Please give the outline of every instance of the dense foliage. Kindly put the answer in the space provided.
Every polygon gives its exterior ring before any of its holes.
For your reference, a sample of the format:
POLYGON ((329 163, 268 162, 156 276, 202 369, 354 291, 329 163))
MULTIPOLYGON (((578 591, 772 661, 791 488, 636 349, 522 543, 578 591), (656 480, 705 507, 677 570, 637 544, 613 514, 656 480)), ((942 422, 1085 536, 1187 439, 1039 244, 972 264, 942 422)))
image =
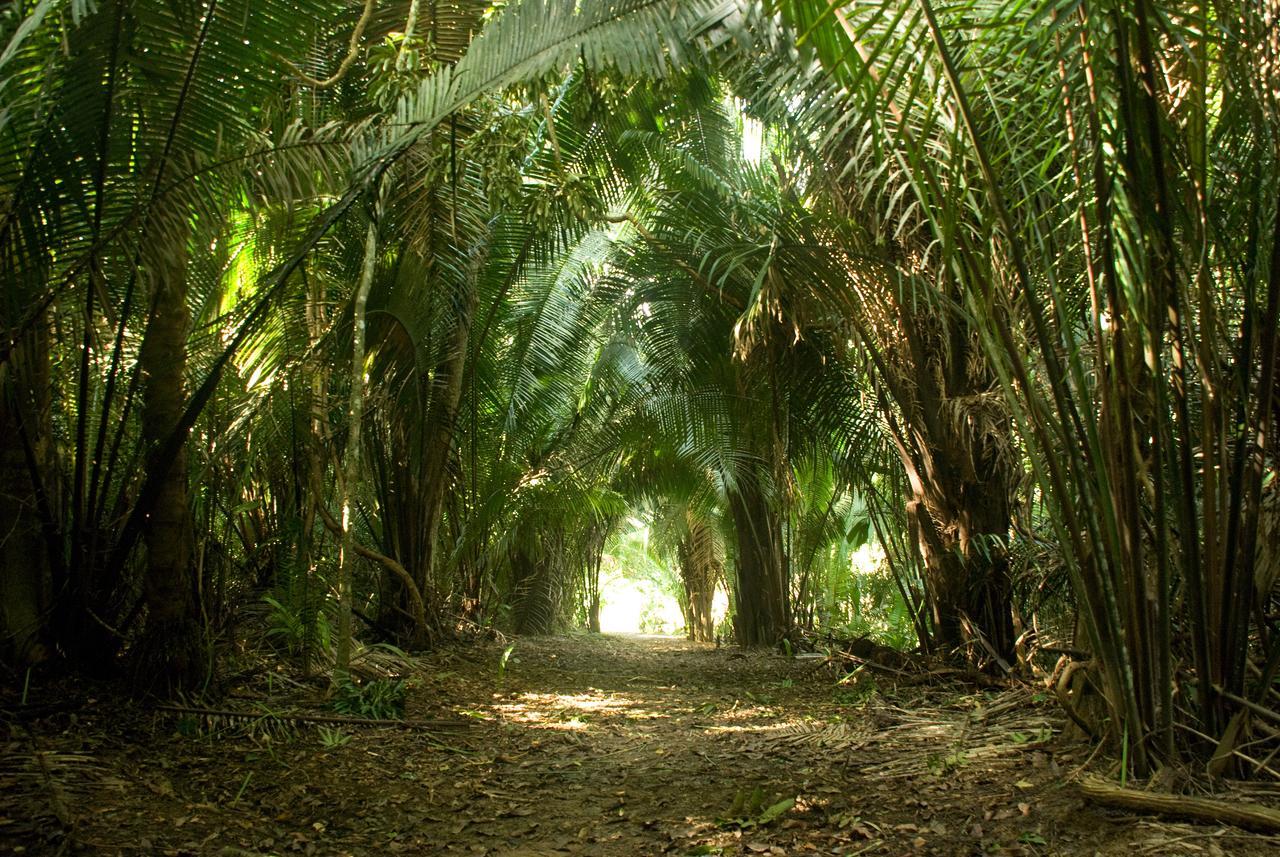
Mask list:
POLYGON ((97 673, 126 669, 144 691, 205 687, 239 621, 260 614, 281 652, 345 673, 360 641, 420 647, 488 625, 527 634, 598 625, 604 557, 660 565, 694 639, 792 647, 814 632, 866 635, 998 673, 1035 673, 1066 652, 1053 678, 1070 715, 1139 771, 1192 759, 1217 772, 1269 773, 1280 679, 1280 503, 1275 432, 1280 413, 1280 44, 1275 10, 1253 3, 1020 1, 630 0, 390 0, 24 0, 0 11, 0 348, 0 646, 12 665, 54 660, 97 673), (717 629, 710 607, 717 587, 729 593, 730 621, 717 629), (620 534, 639 520, 654 537, 638 551, 620 534))

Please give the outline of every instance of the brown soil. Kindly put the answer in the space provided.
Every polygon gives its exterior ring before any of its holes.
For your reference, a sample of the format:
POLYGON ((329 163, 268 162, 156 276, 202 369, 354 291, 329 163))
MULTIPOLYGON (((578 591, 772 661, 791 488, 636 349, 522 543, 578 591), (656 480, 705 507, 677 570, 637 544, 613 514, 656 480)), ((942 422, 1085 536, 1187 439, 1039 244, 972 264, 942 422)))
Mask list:
MULTIPOLYGON (((0 764, 0 852, 37 854, 320 855, 457 854, 520 857, 563 855, 1023 855, 1269 854, 1280 842, 1226 827, 1175 824, 1102 810, 1083 803, 1071 778, 1087 761, 1089 747, 1062 740, 1058 711, 1031 689, 981 690, 965 685, 896 688, 863 672, 844 684, 818 660, 725 650, 666 638, 595 636, 519 640, 501 672, 502 644, 489 643, 417 658, 407 717, 465 722, 461 730, 330 725, 328 750, 319 726, 272 720, 195 719, 95 698, 83 687, 20 717, 5 696, 5 759, 0 764)), ((273 690, 272 706, 284 705, 281 687, 301 689, 281 675, 245 682, 222 706, 253 710, 245 695, 273 690)))

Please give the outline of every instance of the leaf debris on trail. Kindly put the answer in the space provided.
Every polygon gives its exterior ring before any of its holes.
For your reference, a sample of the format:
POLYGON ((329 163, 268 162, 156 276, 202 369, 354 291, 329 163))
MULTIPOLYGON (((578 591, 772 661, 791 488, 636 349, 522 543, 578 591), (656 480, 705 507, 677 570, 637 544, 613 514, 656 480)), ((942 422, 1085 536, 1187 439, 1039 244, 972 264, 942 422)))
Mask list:
POLYGON ((881 689, 869 678, 838 685, 808 662, 766 653, 739 654, 666 637, 593 637, 520 639, 500 675, 503 646, 440 651, 417 659, 406 717, 471 722, 469 729, 438 735, 384 726, 346 727, 345 741, 322 741, 317 728, 258 733, 238 725, 189 734, 176 717, 87 701, 27 725, 36 751, 12 733, 1 774, 0 847, 32 853, 162 854, 333 854, 615 855, 992 854, 1267 853, 1276 842, 1229 828, 1144 823, 1085 804, 1065 776, 1085 761, 1084 749, 1058 740, 1059 712, 1022 688, 976 692, 970 687, 881 689), (54 824, 48 797, 50 776, 74 824, 54 824), (27 770, 32 757, 42 761, 41 777, 27 770))

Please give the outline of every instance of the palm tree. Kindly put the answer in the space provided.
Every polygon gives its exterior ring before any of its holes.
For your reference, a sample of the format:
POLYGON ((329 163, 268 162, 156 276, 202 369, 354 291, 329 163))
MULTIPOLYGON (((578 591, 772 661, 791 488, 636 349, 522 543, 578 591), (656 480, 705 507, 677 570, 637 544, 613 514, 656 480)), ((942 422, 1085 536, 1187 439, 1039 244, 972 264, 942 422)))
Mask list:
MULTIPOLYGON (((847 79, 857 71, 862 44, 846 34, 847 13, 839 8, 781 4, 795 24, 795 33, 777 32, 763 19, 757 25, 767 52, 734 58, 727 72, 747 104, 766 121, 776 124, 779 143, 795 165, 793 182, 803 186, 807 205, 822 221, 811 226, 810 272, 794 278, 797 302, 820 300, 840 319, 866 355, 866 369, 906 480, 905 511, 916 561, 923 570, 932 646, 948 651, 964 650, 974 662, 1009 664, 1014 642, 1007 554, 1013 500, 1019 475, 1012 423, 999 394, 998 378, 984 358, 977 334, 959 303, 965 280, 988 277, 988 271, 951 268, 937 250, 949 243, 956 224, 926 218, 911 192, 916 179, 881 139, 915 141, 922 132, 908 124, 915 119, 895 103, 873 115, 864 113, 847 79), (813 64, 805 50, 797 57, 789 43, 803 33, 806 50, 816 44, 839 55, 826 66, 813 64)), ((947 140, 923 135, 931 158, 940 157, 947 140)), ((899 38, 892 21, 866 14, 887 29, 884 38, 899 38)), ((918 90, 887 89, 895 98, 914 99, 918 90)), ((866 87, 878 93, 874 79, 866 87)))
POLYGON ((810 3, 779 4, 820 59, 807 73, 828 93, 842 92, 876 121, 877 156, 892 153, 907 180, 909 204, 942 236, 937 260, 955 273, 954 303, 963 307, 1025 448, 1038 489, 1052 504, 1056 538, 1068 564, 1115 740, 1125 739, 1135 770, 1196 755, 1216 768, 1254 764, 1235 755, 1276 664, 1274 639, 1255 608, 1273 597, 1273 579, 1256 575, 1274 391, 1277 293, 1272 260, 1275 208, 1255 201, 1275 198, 1275 103, 1260 87, 1276 65, 1264 13, 1245 4, 1205 10, 1151 4, 988 8, 974 3, 946 9, 885 2, 827 12, 810 3), (1262 194, 1242 194, 1235 177, 1249 174, 1262 194))
MULTIPOLYGON (((431 49, 445 64, 371 119, 367 109, 347 126, 307 125, 307 116, 325 119, 330 96, 338 103, 372 5, 216 0, 194 6, 120 0, 58 20, 42 2, 25 17, 6 17, 5 88, 25 110, 4 143, 4 211, 0 241, 13 292, 6 302, 7 362, 38 367, 44 358, 21 355, 56 311, 70 335, 50 348, 79 366, 51 425, 66 437, 66 502, 39 501, 56 482, 37 456, 27 455, 23 509, 37 508, 49 542, 58 644, 76 660, 106 660, 126 643, 138 619, 155 617, 150 638, 133 651, 159 667, 138 674, 181 685, 198 679, 206 659, 195 656, 197 622, 187 481, 188 437, 238 357, 269 368, 257 352, 266 346, 280 301, 298 286, 303 268, 389 169, 475 98, 578 61, 597 71, 615 65, 629 72, 659 72, 730 12, 712 3, 671 4, 657 0, 622 0, 579 10, 574 3, 532 1, 509 6, 462 57, 475 24, 474 6, 460 4, 430 23, 431 49), (264 232, 263 268, 235 264, 236 254, 254 241, 243 229, 273 204, 291 209, 282 241, 264 232), (326 45, 354 34, 333 81, 317 77, 326 45), (181 305, 228 309, 215 325, 195 331, 181 305), (139 588, 136 546, 140 538, 150 547, 139 588), (186 642, 167 643, 169 624, 183 628, 186 642), (464 30, 437 36, 461 20, 464 30)), ((38 404, 41 394, 14 388, 8 399, 38 404)), ((37 454, 45 436, 38 420, 31 428, 37 454)), ((396 70, 407 71, 410 44, 396 70)), ((40 383, 38 370, 20 383, 40 383)))
POLYGON ((746 645, 769 645, 788 634, 791 624, 792 563, 788 506, 793 502, 793 455, 811 446, 855 453, 844 462, 868 479, 866 433, 849 375, 840 371, 841 357, 833 347, 832 332, 844 324, 830 313, 804 319, 779 283, 809 275, 830 256, 785 174, 766 166, 754 167, 739 161, 737 128, 728 119, 724 95, 709 77, 690 78, 682 103, 692 106, 687 117, 663 116, 664 135, 639 136, 653 151, 648 174, 632 182, 645 189, 619 219, 627 225, 611 266, 615 266, 614 286, 637 351, 647 360, 663 394, 679 396, 683 422, 709 440, 688 445, 706 450, 692 460, 715 475, 733 531, 733 587, 737 638, 746 645))
MULTIPOLYGON (((5 144, 7 210, 1 232, 18 299, 5 327, 21 341, 56 313, 71 336, 49 345, 79 366, 60 399, 68 404, 54 424, 71 453, 55 465, 67 478, 55 480, 52 469, 31 473, 34 484, 65 486, 65 497, 42 505, 56 603, 54 631, 62 648, 92 661, 119 649, 129 625, 145 603, 158 628, 183 630, 171 647, 177 672, 204 662, 192 654, 194 609, 190 532, 179 420, 184 408, 189 306, 211 286, 209 266, 188 264, 190 246, 215 246, 229 213, 212 205, 243 184, 245 162, 224 158, 227 150, 247 153, 250 163, 262 157, 257 114, 244 105, 264 103, 276 84, 257 49, 244 41, 242 28, 277 31, 279 48, 300 44, 296 29, 284 30, 263 7, 239 3, 184 9, 153 4, 108 3, 88 12, 77 8, 65 32, 65 53, 56 36, 61 26, 41 3, 13 32, 12 46, 25 45, 25 61, 45 60, 50 109, 28 112, 5 144), (141 535, 149 545, 143 600, 129 602, 132 546, 141 535), (146 502, 133 508, 128 524, 112 532, 138 490, 125 466, 133 455, 147 462, 146 502), (208 80, 236 80, 235 98, 210 98, 208 80), (130 61, 155 43, 166 46, 149 65, 130 61)), ((23 87, 17 66, 5 86, 23 87)))

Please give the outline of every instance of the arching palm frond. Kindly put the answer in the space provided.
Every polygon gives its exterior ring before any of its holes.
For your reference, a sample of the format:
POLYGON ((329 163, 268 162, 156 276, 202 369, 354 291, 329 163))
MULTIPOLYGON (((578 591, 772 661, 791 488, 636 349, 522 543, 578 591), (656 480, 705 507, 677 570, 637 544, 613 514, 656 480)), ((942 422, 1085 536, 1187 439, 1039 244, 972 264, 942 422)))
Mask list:
POLYGON ((1229 176, 1242 167, 1264 185, 1263 200, 1277 196, 1275 96, 1260 92, 1275 75, 1274 21, 1246 3, 1204 11, 1184 6, 1037 3, 857 4, 844 7, 790 1, 775 3, 809 59, 790 71, 778 64, 754 77, 757 88, 770 78, 812 93, 810 116, 800 118, 817 148, 849 168, 846 194, 894 214, 898 235, 927 235, 920 259, 932 259, 979 343, 1026 449, 1036 484, 1053 505, 1052 522, 1085 613, 1089 644, 1102 663, 1113 722, 1126 724, 1137 768, 1187 752, 1175 736, 1174 676, 1182 659, 1171 641, 1180 629, 1192 642, 1191 666, 1201 684, 1193 718, 1198 731, 1219 736, 1229 709, 1209 688, 1245 687, 1240 665, 1250 622, 1239 611, 1252 601, 1253 540, 1223 539, 1223 533, 1256 533, 1261 507, 1260 452, 1240 453, 1243 437, 1221 420, 1224 395, 1266 435, 1271 382, 1237 384, 1243 367, 1268 366, 1274 355, 1274 317, 1232 258, 1261 270, 1273 236, 1273 205, 1254 205, 1229 176), (1246 344, 1231 357, 1216 347, 1231 338, 1246 344), (1254 468, 1228 478, 1233 458, 1254 468))

